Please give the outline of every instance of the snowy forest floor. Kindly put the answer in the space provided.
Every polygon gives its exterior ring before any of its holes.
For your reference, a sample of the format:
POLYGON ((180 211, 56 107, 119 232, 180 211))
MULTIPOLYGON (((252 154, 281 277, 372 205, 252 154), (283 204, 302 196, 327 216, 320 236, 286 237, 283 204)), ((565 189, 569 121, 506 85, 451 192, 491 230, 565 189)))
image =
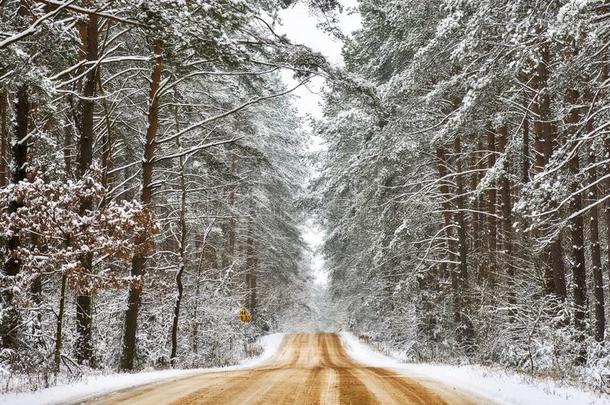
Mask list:
POLYGON ((537 405, 542 404, 565 405, 595 405, 610 404, 610 395, 604 393, 591 391, 584 388, 563 384, 553 380, 517 373, 503 369, 474 365, 452 365, 425 363, 406 363, 399 360, 399 354, 390 352, 381 345, 377 345, 376 349, 364 343, 351 333, 343 332, 341 336, 347 351, 349 355, 359 362, 374 366, 389 368, 411 375, 433 378, 462 391, 469 391, 480 396, 493 399, 494 403, 504 405, 537 405))

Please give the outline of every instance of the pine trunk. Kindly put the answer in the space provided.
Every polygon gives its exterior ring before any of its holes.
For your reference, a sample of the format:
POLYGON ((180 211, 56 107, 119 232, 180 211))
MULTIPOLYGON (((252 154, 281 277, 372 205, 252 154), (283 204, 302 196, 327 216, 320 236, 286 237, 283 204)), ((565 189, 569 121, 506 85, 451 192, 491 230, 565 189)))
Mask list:
MULTIPOLYGON (((496 255, 497 249, 497 220, 496 215, 497 193, 495 182, 491 182, 487 190, 487 211, 488 243, 489 269, 488 267, 487 279, 492 285, 495 283, 497 268, 497 259, 496 255)), ((487 131, 487 145, 488 153, 487 166, 488 170, 492 170, 496 162, 496 145, 495 132, 489 128, 487 131)))
POLYGON ((504 259, 503 263, 506 267, 508 292, 508 301, 511 306, 516 303, 515 292, 515 278, 512 255, 513 247, 513 230, 512 226, 513 222, 512 211, 510 171, 508 144, 508 129, 506 125, 499 127, 499 150, 504 154, 503 167, 500 183, 502 226, 503 253, 504 259))
MULTIPOLYGON (((485 195, 478 195, 476 202, 476 212, 473 218, 476 218, 477 230, 473 232, 476 242, 476 248, 481 257, 484 256, 484 252, 486 243, 486 228, 485 230, 486 225, 484 211, 485 211, 486 199, 485 195)), ((478 171, 477 180, 477 187, 483 176, 486 167, 484 147, 482 136, 478 136, 477 147, 478 155, 478 164, 475 166, 478 171)), ((483 260, 477 260, 478 273, 477 278, 478 282, 482 283, 488 273, 488 264, 483 260)))
MULTIPOLYGON (((522 180, 523 184, 527 184, 530 180, 530 131, 528 114, 526 111, 523 121, 522 144, 522 180)), ((527 101, 525 104, 527 107, 527 101)))
MULTIPOLYGON (((87 73, 86 72, 80 105, 81 115, 80 128, 78 178, 83 179, 87 176, 91 168, 93 156, 94 128, 94 101, 97 73, 97 69, 90 65, 86 65, 87 73)), ((78 363, 94 366, 92 335, 92 296, 87 286, 81 286, 78 290, 76 309, 77 327, 77 338, 75 346, 75 356, 78 363)), ((98 20, 96 14, 90 14, 87 24, 83 23, 80 28, 82 49, 86 60, 91 63, 95 63, 98 58, 98 20)), ((84 273, 88 275, 92 273, 92 263, 93 257, 91 253, 87 253, 80 258, 82 268, 84 273)), ((84 215, 93 209, 93 203, 91 198, 83 197, 80 202, 80 215, 84 215)))
MULTIPOLYGON (((537 92, 536 100, 533 104, 534 126, 534 133, 535 171, 539 172, 543 171, 553 153, 554 131, 551 119, 551 100, 548 87, 550 56, 548 45, 541 45, 540 52, 541 60, 537 66, 534 81, 537 92)), ((567 297, 567 293, 563 260, 563 251, 560 234, 544 252, 544 266, 545 290, 548 294, 553 293, 563 302, 567 297)))
MULTIPOLYGON (((236 203, 236 194, 237 186, 231 186, 228 197, 228 203, 231 210, 227 232, 227 249, 224 255, 224 266, 228 266, 234 260, 236 236, 236 228, 237 222, 233 210, 236 203)), ((237 165, 238 157, 235 151, 235 145, 231 145, 229 175, 234 178, 230 181, 235 181, 234 177, 237 175, 237 165)))
MULTIPOLYGON (((608 273, 608 278, 610 281, 610 199, 606 199, 604 206, 604 215, 606 234, 606 266, 608 273)), ((610 158, 610 138, 605 138, 604 143, 605 155, 606 159, 610 158)), ((610 195, 610 176, 605 182, 605 191, 606 195, 610 195)), ((605 167, 606 173, 610 173, 610 163, 607 163, 605 167)))
MULTIPOLYGON (((580 350, 576 359, 576 364, 584 364, 586 360, 586 350, 584 343, 586 328, 586 303, 587 295, 585 261, 584 242, 584 224, 582 215, 576 215, 570 222, 573 250, 572 254, 573 258, 572 273, 573 280, 574 310, 574 322, 577 333, 577 340, 580 344, 580 350)), ((582 197, 577 193, 572 199, 570 210, 572 213, 579 212, 582 208, 582 197)), ((573 174, 579 173, 579 160, 577 154, 571 160, 570 167, 573 174)))
POLYGON ((461 307, 462 313, 460 317, 461 321, 460 329, 461 333, 457 335, 465 345, 467 350, 472 350, 472 346, 474 342, 474 332, 473 325, 470 318, 470 302, 468 272, 468 256, 467 233, 465 214, 464 180, 463 180, 461 140, 459 135, 456 135, 454 142, 454 150, 456 162, 455 182, 456 184, 456 201, 457 209, 456 216, 458 228, 458 241, 459 267, 458 277, 460 292, 462 299, 462 303, 461 307))
POLYGON ((61 364, 61 351, 63 344, 63 337, 62 333, 65 308, 65 297, 67 277, 64 273, 61 277, 61 282, 59 302, 59 308, 57 316, 56 325, 56 331, 54 351, 54 371, 56 374, 59 373, 61 364))
POLYGON ((448 174, 448 162, 445 149, 441 146, 436 147, 437 168, 439 176, 439 187, 445 230, 447 249, 447 270, 450 275, 452 293, 453 311, 453 319, 456 327, 461 327, 461 316, 462 310, 461 299, 461 295, 458 283, 458 273, 455 268, 455 264, 457 260, 456 253, 457 252, 453 229, 454 225, 452 218, 451 211, 450 194, 448 174))
MULTIPOLYGON (((599 215, 598 208, 596 204, 599 198, 597 185, 589 188, 589 203, 592 207, 589 212, 589 242, 591 254, 591 262, 593 279, 595 318, 595 339, 600 342, 604 341, 605 327, 606 320, 605 317, 605 310, 603 280, 603 274, 601 262, 601 253, 599 235, 599 215)), ((596 157, 594 151, 588 151, 589 159, 588 184, 594 184, 598 178, 596 166, 596 157)), ((589 132, 592 129, 589 123, 589 132)))
POLYGON ((8 103, 7 94, 3 91, 0 95, 0 187, 6 186, 8 174, 8 161, 7 152, 9 141, 8 127, 7 123, 8 107, 8 103))
MULTIPOLYGON (((606 266, 608 273, 608 278, 610 281, 610 199, 606 199, 603 207, 604 209, 604 218, 606 233, 605 235, 606 239, 606 266)), ((609 63, 603 63, 601 68, 600 81, 602 84, 609 78, 609 63)), ((610 159, 610 137, 606 136, 604 140, 604 144, 603 146, 605 159, 610 159)), ((610 195, 610 177, 604 181, 604 187, 606 195, 610 195)), ((610 161, 603 166, 606 173, 610 173, 610 161)), ((608 56, 608 52, 604 54, 607 61, 608 56)))
POLYGON ((257 285, 257 263, 258 261, 254 237, 254 227, 255 221, 254 221, 256 213, 253 204, 250 210, 248 237, 246 243, 246 265, 247 269, 246 278, 246 282, 248 290, 248 299, 247 306, 253 316, 256 310, 257 298, 256 283, 257 285))
MULTIPOLYGON (((16 184, 26 179, 28 156, 28 147, 29 97, 27 85, 21 85, 17 91, 15 107, 15 116, 13 128, 12 162, 11 183, 16 184)), ((4 313, 0 321, 0 331, 2 348, 15 349, 17 345, 17 328, 19 324, 19 316, 17 310, 13 305, 14 296, 13 287, 2 289, 0 296, 4 313)), ((18 251, 21 245, 19 230, 16 225, 12 227, 13 234, 6 242, 5 260, 3 266, 3 275, 9 283, 20 273, 21 263, 18 256, 18 251)), ((22 206, 22 202, 15 198, 11 198, 8 205, 9 213, 15 213, 22 206)))
MULTIPOLYGON (((479 254, 482 239, 480 233, 480 228, 481 224, 478 211, 481 211, 480 202, 480 198, 477 197, 472 201, 473 211, 470 216, 471 220, 472 235, 471 254, 475 256, 479 254)), ((472 191, 476 190, 480 181, 479 168, 479 152, 478 150, 471 153, 470 168, 473 172, 470 177, 470 190, 472 191)), ((479 260, 474 260, 474 269, 476 275, 480 273, 479 260)), ((472 141, 473 146, 475 143, 476 135, 474 135, 472 141)))
MULTIPOLYGON (((187 210, 186 202, 187 194, 185 178, 185 157, 180 155, 179 162, 180 199, 180 218, 179 222, 180 226, 179 257, 179 267, 176 276, 176 281, 177 295, 175 303, 171 334, 171 348, 170 361, 172 366, 176 365, 177 352, 178 346, 178 331, 180 311, 183 295, 183 287, 182 278, 186 264, 186 248, 187 226, 186 220, 187 210)), ((177 110, 175 114, 176 130, 180 131, 180 125, 177 110)), ((181 146, 179 136, 177 142, 177 149, 180 150, 181 146)))
MULTIPOLYGON (((111 114, 106 97, 103 97, 101 101, 104 114, 104 120, 106 129, 106 133, 102 147, 102 177, 101 182, 104 187, 108 187, 112 182, 112 177, 110 173, 112 162, 113 141, 112 132, 111 114)), ((97 80, 99 92, 102 96, 104 93, 99 72, 98 75, 97 80)))
MULTIPOLYGON (((577 333, 576 341, 580 344, 579 352, 576 359, 576 364, 584 364, 586 361, 586 348, 584 344, 586 329, 586 318, 587 314, 586 307, 587 294, 584 239, 584 222, 582 214, 574 215, 582 210, 582 195, 578 192, 580 185, 577 177, 580 171, 579 154, 577 149, 570 160, 570 169, 571 173, 574 177, 571 189, 572 193, 572 198, 570 204, 570 212, 573 216, 570 222, 572 249, 572 257, 573 263, 572 267, 574 306, 574 322, 577 333)), ((568 135, 573 135, 575 132, 575 126, 579 121, 579 108, 573 107, 568 115, 566 122, 568 135)), ((578 91, 569 89, 566 98, 569 104, 575 106, 578 101, 578 91)))
MULTIPOLYGON (((141 201, 147 209, 152 209, 152 178, 158 128, 159 124, 159 101, 158 92, 160 85, 163 61, 161 45, 155 45, 155 62, 151 73, 149 98, 148 123, 144 151, 144 157, 142 165, 142 190, 141 201)), ((129 286, 128 305, 125 316, 125 323, 123 339, 123 347, 120 365, 122 370, 133 370, 136 347, 137 319, 141 303, 141 297, 146 261, 146 253, 140 251, 135 253, 132 259, 131 275, 135 281, 129 286)), ((142 244, 145 240, 136 240, 136 244, 142 244)))

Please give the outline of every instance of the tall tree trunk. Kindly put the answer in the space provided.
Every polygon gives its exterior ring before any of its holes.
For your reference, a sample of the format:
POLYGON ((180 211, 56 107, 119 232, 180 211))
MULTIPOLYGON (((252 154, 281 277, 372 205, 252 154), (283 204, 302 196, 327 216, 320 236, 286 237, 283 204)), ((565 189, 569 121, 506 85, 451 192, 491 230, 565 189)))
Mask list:
POLYGON ((8 161, 7 152, 9 141, 9 136, 7 123, 8 107, 8 96, 5 91, 0 94, 0 187, 6 186, 8 174, 8 161))
MULTIPOLYGON (((576 215, 570 222, 573 250, 572 254, 574 263, 572 268, 573 282, 574 306, 574 321, 576 329, 578 333, 577 340, 580 344, 580 350, 576 359, 576 364, 584 364, 586 360, 586 349, 584 343, 586 328, 586 304, 587 294, 585 261, 584 242, 584 223, 582 215, 576 215)), ((582 208, 582 198, 579 194, 575 194, 572 199, 570 208, 572 213, 579 212, 582 208)), ((570 167, 573 174, 579 173, 579 160, 576 152, 570 163, 570 167)), ((577 189, 579 185, 575 184, 573 190, 577 189)))
MULTIPOLYGON (((481 210, 480 203, 480 198, 476 197, 472 203, 474 212, 471 213, 472 241, 472 255, 476 255, 479 253, 482 239, 480 232, 479 210, 481 210)), ((479 151, 475 151, 471 155, 470 167, 473 172, 470 177, 470 190, 476 190, 480 181, 479 168, 479 151)), ((478 260, 474 261, 475 269, 474 267, 475 275, 479 273, 480 269, 478 260)), ((472 140, 474 146, 477 137, 475 133, 472 140)))
MULTIPOLYGON (((81 116, 80 126, 78 178, 84 179, 90 171, 93 158, 94 126, 94 100, 97 77, 97 68, 88 65, 80 103, 81 116)), ((75 356, 78 363, 94 366, 92 335, 92 296, 88 286, 80 286, 77 290, 76 315, 77 338, 75 346, 75 356)), ((84 57, 88 62, 93 63, 98 60, 98 19, 96 14, 89 14, 87 23, 82 23, 80 27, 81 41, 84 57)), ((79 259, 84 273, 88 275, 92 273, 92 265, 93 257, 92 253, 86 253, 79 259)), ((84 196, 80 202, 79 214, 84 215, 89 211, 93 210, 93 202, 90 197, 84 196)))
POLYGON ((462 311, 461 296, 458 279, 458 273, 455 268, 455 263, 457 260, 456 253, 457 251, 453 228, 455 226, 452 220, 451 210, 449 181, 448 176, 448 170, 449 164, 446 152, 443 146, 436 146, 437 167, 439 178, 439 188, 445 228, 445 233, 447 241, 447 270, 450 275, 451 286, 452 290, 453 318, 456 328, 460 328, 462 323, 461 318, 462 311))
MULTIPOLYGON (((488 245, 489 265, 487 277, 488 281, 493 285, 495 282, 497 270, 497 220, 496 215, 497 193, 495 181, 489 185, 487 192, 487 201, 488 205, 487 209, 488 237, 488 245)), ((491 128, 487 129, 488 170, 492 170, 496 162, 496 144, 495 133, 491 128)))
MULTIPOLYGON (((473 252, 477 251, 480 243, 479 228, 480 225, 478 220, 477 213, 473 212, 471 215, 471 224, 473 232, 472 244, 472 248, 473 252)), ((470 190, 476 190, 479 180, 477 169, 477 163, 478 155, 475 151, 471 157, 470 166, 474 172, 470 177, 470 190)), ((479 206, 479 200, 477 197, 473 202, 474 210, 478 212, 479 206)))
MULTIPOLYGON (((159 124, 159 101, 158 92, 160 85, 163 61, 161 44, 156 44, 154 49, 155 53, 155 62, 151 74, 149 99, 148 122, 142 167, 142 190, 141 201, 147 209, 152 209, 152 178, 158 128, 159 124)), ((141 301, 141 297, 146 261, 146 252, 137 252, 133 254, 131 275, 135 281, 129 286, 128 305, 125 316, 125 323, 123 339, 123 347, 120 368, 124 370, 133 370, 136 346, 137 319, 141 301)), ((142 244, 145 240, 135 240, 136 244, 142 244)))
MULTIPOLYGON (((589 235, 591 255, 591 262, 594 285, 593 284, 595 303, 594 301, 595 315, 595 339, 600 342, 604 341, 605 327, 606 322, 605 315, 604 290, 603 287, 603 274, 601 262, 601 253, 599 237, 599 215, 597 205, 592 205, 598 202, 598 186, 596 185, 589 189, 589 203, 592 207, 589 212, 589 235)), ((594 150, 587 151, 589 159, 588 184, 594 184, 598 178, 596 166, 596 158, 594 150)), ((586 127, 589 127, 589 133, 592 129, 592 124, 590 120, 586 127)))
POLYGON ((31 108, 32 104, 29 100, 29 88, 25 85, 21 85, 17 92, 17 99, 15 103, 15 116, 13 126, 13 135, 12 137, 14 141, 11 147, 12 156, 11 158, 14 166, 11 170, 11 180, 14 185, 19 182, 27 179, 29 166, 28 161, 29 143, 27 137, 29 131, 31 120, 31 108))
MULTIPOLYGON (((106 130, 106 134, 102 148, 102 177, 101 182, 104 187, 108 187, 112 182, 112 177, 110 173, 112 162, 113 141, 112 132, 111 114, 106 97, 103 97, 101 101, 104 114, 104 119, 106 130)), ((104 95, 101 78, 98 70, 97 82, 100 95, 104 95)))
MULTIPOLYGON (((528 113, 526 110, 523 121, 522 144, 522 180, 523 184, 527 184, 530 180, 530 133, 528 113)), ((524 105, 527 106, 527 101, 526 99, 524 105)))
POLYGON ((68 179, 73 176, 72 169, 72 144, 73 140, 72 139, 72 129, 70 123, 64 127, 63 157, 64 159, 64 164, 65 178, 68 179))
POLYGON ((503 168, 503 172, 500 181, 501 204, 502 224, 502 233, 504 264, 506 266, 507 274, 508 300, 511 307, 516 304, 515 291, 515 278, 512 255, 513 247, 513 232, 512 225, 513 223, 512 210, 510 175, 509 152, 507 149, 508 143, 508 129, 506 125, 502 125, 498 130, 499 138, 499 150, 504 153, 503 168))
MULTIPOLYGON (((606 199, 604 206, 604 218, 606 233, 605 235, 606 239, 606 266, 608 274, 608 278, 610 281, 610 199, 606 199)), ((609 77, 609 63, 606 62, 602 64, 600 76, 600 83, 604 83, 609 77)), ((610 137, 606 136, 603 145, 606 158, 610 157, 610 137)), ((604 181, 604 187, 606 195, 610 195, 610 177, 604 181)), ((610 173, 610 162, 604 165, 604 169, 606 173, 610 173)), ((604 52, 605 60, 608 60, 609 52, 604 52)))
POLYGON ((257 299, 256 283, 257 285, 257 265, 258 261, 254 237, 255 212, 254 203, 251 204, 248 235, 246 243, 246 265, 247 269, 246 278, 246 282, 248 290, 248 299, 247 306, 254 317, 256 309, 257 299))
MULTIPOLYGON (((179 164, 180 200, 180 217, 179 221, 180 227, 179 256, 179 265, 176 277, 177 296, 175 302, 171 334, 171 350, 170 361, 172 366, 176 365, 178 338, 178 330, 180 311, 183 294, 183 287, 182 278, 186 263, 186 247, 187 227, 186 220, 187 210, 186 201, 187 193, 185 179, 185 157, 180 155, 179 164)), ((178 107, 176 107, 175 118, 177 132, 181 130, 178 117, 178 107)), ((180 137, 177 137, 177 149, 181 150, 180 137)))
MULTIPOLYGON (((46 349, 45 341, 44 343, 42 318, 43 312, 41 307, 43 300, 42 294, 43 280, 43 275, 39 270, 33 274, 33 276, 30 287, 30 298, 34 306, 34 310, 36 311, 36 315, 30 324, 30 335, 35 338, 37 349, 42 350, 46 349)), ((29 236, 31 248, 30 250, 33 251, 39 250, 44 252, 46 246, 41 246, 39 234, 35 232, 29 232, 29 236)))
MULTIPOLYGON (((548 45, 544 44, 540 48, 540 55, 541 59, 537 66, 533 82, 537 91, 536 99, 533 104, 534 126, 534 146, 535 158, 534 169, 537 173, 543 171, 552 154, 554 141, 553 126, 551 120, 551 99, 548 87, 550 56, 548 45)), ((544 260, 544 266, 545 290, 547 294, 554 293, 560 300, 565 301, 567 294, 565 276, 565 270, 563 262, 563 251, 560 234, 556 238, 543 254, 544 260)))
MULTIPOLYGON (((486 246, 485 227, 486 223, 485 213, 484 215, 486 200, 484 194, 478 196, 476 200, 476 212, 474 216, 476 219, 477 229, 473 231, 473 236, 476 241, 476 248, 480 255, 483 254, 486 246)), ((485 151, 481 134, 477 138, 478 163, 476 169, 478 170, 477 179, 477 186, 483 177, 486 166, 485 158, 485 151)), ((477 260, 478 264, 478 271, 477 280, 480 284, 487 277, 489 265, 485 260, 477 260)), ((480 259, 483 256, 479 256, 480 259)))
POLYGON ((61 351, 63 343, 63 338, 62 334, 64 314, 65 310, 65 297, 67 277, 66 274, 62 274, 61 279, 61 285, 59 301, 59 306, 56 323, 56 331, 54 351, 54 371, 56 374, 60 372, 61 358, 61 351))
POLYGON ((199 306, 202 281, 201 283, 202 270, 205 264, 213 265, 216 261, 215 257, 216 255, 214 247, 210 244, 207 243, 207 238, 209 233, 213 226, 215 221, 213 220, 204 233, 200 250, 200 257, 198 265, 195 286, 195 296, 196 298, 194 302, 192 319, 194 320, 192 334, 192 350, 196 355, 198 352, 198 345, 199 327, 201 323, 202 314, 199 313, 199 306))
POLYGON ((456 214, 458 229, 458 241, 459 267, 458 278, 462 300, 462 313, 460 317, 461 321, 461 342, 466 345, 466 350, 473 350, 472 346, 474 342, 474 329, 470 317, 470 295, 468 275, 468 256, 467 233, 465 217, 465 210, 464 183, 462 165, 462 159, 461 140, 459 135, 456 135, 454 142, 454 151, 456 158, 456 170, 455 174, 456 192, 456 200, 457 210, 456 214))
MULTIPOLYGON (((608 274, 608 278, 610 281, 610 199, 606 199, 604 206, 604 215, 606 234, 605 232, 606 240, 606 265, 608 274)), ((604 141, 605 156, 610 157, 610 138, 607 137, 604 141)), ((610 195, 610 176, 605 182, 605 191, 606 195, 610 195)), ((610 163, 607 163, 605 166, 606 173, 610 173, 610 163)))
MULTIPOLYGON (((4 313, 0 320, 0 332, 2 348, 17 349, 17 328, 19 324, 19 315, 13 304, 14 294, 11 282, 20 272, 21 264, 18 254, 21 243, 19 235, 20 230, 15 224, 12 228, 13 233, 6 242, 5 261, 3 265, 3 276, 8 281, 7 286, 0 293, 1 301, 4 313)), ((28 156, 28 145, 29 97, 27 85, 23 84, 17 89, 15 108, 15 116, 13 128, 12 162, 11 183, 16 184, 26 179, 28 156)), ((15 213, 24 204, 16 198, 11 198, 8 205, 9 213, 15 213)))
MULTIPOLYGON (((227 248, 224 254, 224 260, 223 265, 228 266, 234 259, 236 235, 236 228, 237 222, 233 210, 236 203, 236 194, 237 186, 231 186, 228 197, 228 203, 231 210, 227 232, 227 248)), ((235 181, 234 177, 237 175, 237 166, 238 156, 235 150, 236 145, 231 145, 229 175, 233 177, 232 181, 235 181)))
MULTIPOLYGON (((584 221, 581 213, 573 217, 570 221, 573 263, 572 269, 573 279, 574 311, 574 321, 577 332, 577 341, 580 345, 579 352, 576 359, 576 364, 584 364, 586 361, 586 348, 584 343, 586 330, 586 304, 587 294, 584 241, 584 221)), ((574 178, 571 188, 572 196, 570 203, 570 213, 573 215, 581 211, 583 206, 582 201, 582 195, 578 192, 580 184, 577 178, 580 172, 579 151, 575 150, 569 164, 571 173, 574 178)), ((580 115, 579 109, 576 105, 578 101, 578 92, 570 88, 567 92, 566 101, 573 106, 566 119, 566 123, 568 135, 567 140, 571 140, 575 132, 575 127, 579 122, 580 115)))

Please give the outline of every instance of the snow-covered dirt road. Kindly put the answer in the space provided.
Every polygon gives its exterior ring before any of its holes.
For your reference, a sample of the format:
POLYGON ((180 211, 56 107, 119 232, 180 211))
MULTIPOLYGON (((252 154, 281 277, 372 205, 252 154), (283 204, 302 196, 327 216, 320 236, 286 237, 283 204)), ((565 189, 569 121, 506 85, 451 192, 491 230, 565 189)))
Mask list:
POLYGON ((176 405, 197 404, 382 404, 453 404, 485 404, 491 401, 461 392, 425 377, 413 377, 380 367, 372 367, 358 363, 347 355, 339 336, 332 334, 295 334, 286 336, 280 348, 272 358, 255 368, 202 374, 183 378, 169 382, 151 384, 114 393, 104 397, 99 397, 86 402, 93 404, 172 404, 176 405))

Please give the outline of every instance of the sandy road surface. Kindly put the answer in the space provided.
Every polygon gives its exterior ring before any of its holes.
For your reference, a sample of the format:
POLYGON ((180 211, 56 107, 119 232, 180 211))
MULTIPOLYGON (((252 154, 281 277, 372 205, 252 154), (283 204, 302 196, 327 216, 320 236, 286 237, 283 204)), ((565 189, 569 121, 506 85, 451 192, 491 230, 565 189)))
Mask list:
POLYGON ((247 404, 384 404, 424 404, 428 405, 443 404, 459 405, 472 404, 484 404, 489 402, 455 390, 433 381, 421 378, 409 377, 388 369, 371 367, 359 364, 350 359, 343 348, 339 336, 332 334, 297 334, 287 336, 275 357, 262 367, 235 371, 208 373, 140 387, 123 391, 89 401, 88 404, 128 404, 132 405, 149 404, 155 405, 226 404, 242 405, 247 404))

